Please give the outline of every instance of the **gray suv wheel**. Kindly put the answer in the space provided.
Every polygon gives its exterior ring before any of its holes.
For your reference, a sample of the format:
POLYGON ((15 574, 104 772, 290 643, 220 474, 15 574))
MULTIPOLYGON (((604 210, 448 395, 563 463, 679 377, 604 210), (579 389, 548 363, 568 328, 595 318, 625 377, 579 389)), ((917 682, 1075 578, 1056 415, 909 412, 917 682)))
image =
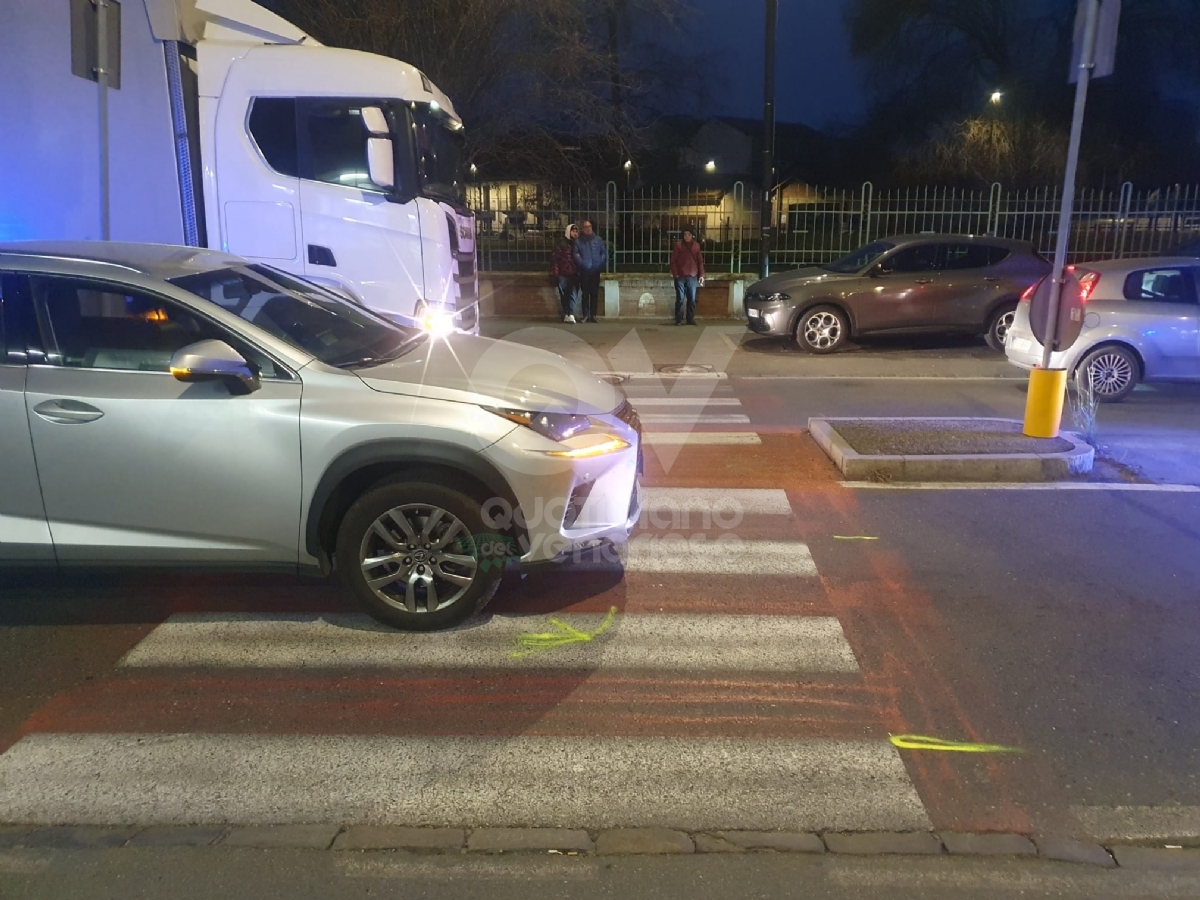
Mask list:
POLYGON ((370 615, 397 628, 423 631, 447 628, 465 621, 492 599, 502 575, 507 554, 494 552, 497 539, 485 534, 480 501, 452 488, 425 482, 390 481, 368 490, 347 512, 339 529, 336 552, 338 570, 370 615))
POLYGON ((835 306, 821 305, 809 309, 802 313, 798 320, 796 330, 796 340, 804 350, 819 354, 832 353, 842 348, 849 337, 849 323, 845 314, 835 306))

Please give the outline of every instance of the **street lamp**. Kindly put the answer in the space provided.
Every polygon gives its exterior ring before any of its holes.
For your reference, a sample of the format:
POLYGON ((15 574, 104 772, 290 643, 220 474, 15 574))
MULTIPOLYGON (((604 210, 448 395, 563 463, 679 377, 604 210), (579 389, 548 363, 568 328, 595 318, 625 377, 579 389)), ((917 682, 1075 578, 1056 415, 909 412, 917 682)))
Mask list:
POLYGON ((1002 102, 1003 94, 1000 90, 996 90, 991 93, 990 98, 990 103, 994 105, 998 105, 1002 102))
POLYGON ((710 174, 716 172, 716 165, 715 160, 711 160, 707 161, 704 167, 705 171, 710 174))
POLYGON ((626 160, 623 165, 623 168, 626 175, 627 191, 630 189, 631 177, 631 172, 633 165, 632 160, 626 160))

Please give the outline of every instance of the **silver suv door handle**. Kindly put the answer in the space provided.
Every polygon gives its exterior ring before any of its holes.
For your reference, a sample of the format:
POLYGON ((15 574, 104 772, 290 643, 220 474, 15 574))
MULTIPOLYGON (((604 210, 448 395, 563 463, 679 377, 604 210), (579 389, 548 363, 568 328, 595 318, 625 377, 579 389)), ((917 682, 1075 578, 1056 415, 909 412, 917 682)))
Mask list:
POLYGON ((34 407, 34 412, 46 421, 57 424, 81 424, 91 422, 103 417, 104 413, 91 405, 80 401, 68 399, 56 399, 43 402, 34 407))

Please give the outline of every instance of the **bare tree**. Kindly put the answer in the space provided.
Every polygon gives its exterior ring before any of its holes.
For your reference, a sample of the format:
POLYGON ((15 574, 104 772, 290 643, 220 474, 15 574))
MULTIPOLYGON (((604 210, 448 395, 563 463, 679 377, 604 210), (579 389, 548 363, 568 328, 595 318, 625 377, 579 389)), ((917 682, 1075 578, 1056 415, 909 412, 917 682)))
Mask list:
POLYGON ((629 101, 647 93, 651 74, 622 63, 618 50, 623 28, 633 15, 661 31, 674 27, 682 0, 608 0, 598 3, 585 0, 277 0, 280 11, 324 43, 368 51, 405 60, 419 67, 451 98, 467 126, 468 153, 486 174, 503 166, 505 173, 584 178, 595 160, 571 148, 584 138, 594 154, 624 159, 638 139, 638 105, 629 101))
POLYGON ((1055 129, 1041 118, 1007 119, 992 116, 967 119, 948 132, 935 137, 901 159, 900 168, 904 175, 912 179, 976 186, 998 181, 1011 186, 1040 186, 1052 183, 1060 178, 1066 149, 1067 135, 1062 129, 1055 129))

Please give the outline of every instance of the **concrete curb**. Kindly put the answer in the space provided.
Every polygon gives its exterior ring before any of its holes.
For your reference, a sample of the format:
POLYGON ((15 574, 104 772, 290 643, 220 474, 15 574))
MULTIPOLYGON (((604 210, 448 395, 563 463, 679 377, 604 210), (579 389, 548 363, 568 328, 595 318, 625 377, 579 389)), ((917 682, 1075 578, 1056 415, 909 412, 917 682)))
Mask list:
MULTIPOLYGON (((1078 436, 1063 431, 1059 436, 1073 445, 1071 450, 1044 454, 899 455, 863 455, 854 450, 836 430, 837 423, 900 421, 906 417, 814 418, 808 420, 808 430, 813 439, 848 479, 865 481, 1012 482, 1032 482, 1055 481, 1090 472, 1094 464, 1095 450, 1078 436)), ((1016 420, 982 417, 908 417, 928 421, 989 421, 1021 424, 1016 420)))
POLYGON ((203 847, 240 850, 291 849, 343 852, 396 851, 441 854, 531 853, 580 856, 762 852, 851 855, 914 855, 968 857, 1015 857, 1113 868, 1162 869, 1200 873, 1200 849, 1140 844, 1108 844, 1017 833, 899 832, 826 833, 729 831, 691 832, 662 828, 567 829, 563 828, 439 828, 392 826, 247 825, 243 826, 10 826, 0 826, 0 850, 119 850, 123 848, 203 847))

